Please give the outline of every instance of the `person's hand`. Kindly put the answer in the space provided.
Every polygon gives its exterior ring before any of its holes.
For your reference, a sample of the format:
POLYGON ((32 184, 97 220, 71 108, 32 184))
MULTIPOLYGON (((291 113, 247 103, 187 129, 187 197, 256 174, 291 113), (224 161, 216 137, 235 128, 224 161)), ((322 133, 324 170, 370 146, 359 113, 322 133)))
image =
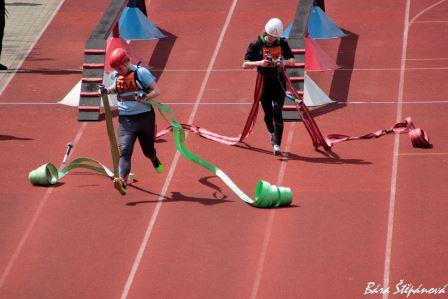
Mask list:
POLYGON ((108 94, 108 90, 105 86, 101 84, 100 86, 99 84, 99 88, 98 93, 101 95, 106 95, 108 94))
POLYGON ((270 66, 271 65, 271 61, 264 59, 260 61, 259 62, 259 66, 264 67, 270 66))
POLYGON ((275 60, 275 64, 276 66, 283 67, 285 64, 285 59, 284 61, 283 57, 279 57, 279 58, 275 60))
POLYGON ((137 100, 136 101, 140 103, 144 103, 146 101, 146 97, 139 97, 135 99, 137 100))
POLYGON ((144 93, 137 93, 136 100, 136 101, 140 103, 144 103, 147 99, 146 94, 144 93))

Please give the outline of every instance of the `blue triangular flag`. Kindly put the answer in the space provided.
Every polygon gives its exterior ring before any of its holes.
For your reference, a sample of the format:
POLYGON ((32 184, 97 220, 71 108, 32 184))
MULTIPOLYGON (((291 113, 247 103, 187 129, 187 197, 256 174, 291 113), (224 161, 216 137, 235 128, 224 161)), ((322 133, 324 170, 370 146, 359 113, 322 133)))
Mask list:
POLYGON ((119 34, 122 39, 131 40, 149 40, 158 39, 166 37, 137 7, 126 7, 123 11, 120 18, 119 23, 119 34))
POLYGON ((283 32, 281 35, 282 38, 289 38, 290 32, 293 24, 291 23, 283 32))
POLYGON ((322 39, 337 38, 346 36, 346 34, 340 30, 338 26, 325 14, 319 6, 313 6, 309 20, 308 25, 308 37, 315 39, 322 39))

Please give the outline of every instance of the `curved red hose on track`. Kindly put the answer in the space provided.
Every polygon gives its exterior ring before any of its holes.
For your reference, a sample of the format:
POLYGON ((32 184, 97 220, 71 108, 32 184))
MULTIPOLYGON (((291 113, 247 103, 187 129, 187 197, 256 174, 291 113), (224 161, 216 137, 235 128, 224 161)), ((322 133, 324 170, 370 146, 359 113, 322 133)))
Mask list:
MULTIPOLYGON (((210 131, 204 128, 191 124, 180 124, 184 129, 196 134, 204 138, 228 145, 233 145, 237 144, 245 139, 252 131, 257 117, 259 104, 262 95, 263 77, 259 72, 257 75, 255 88, 254 95, 254 100, 249 114, 242 132, 238 137, 230 137, 221 135, 210 131)), ((158 138, 173 130, 172 129, 171 125, 156 134, 156 138, 158 138)))

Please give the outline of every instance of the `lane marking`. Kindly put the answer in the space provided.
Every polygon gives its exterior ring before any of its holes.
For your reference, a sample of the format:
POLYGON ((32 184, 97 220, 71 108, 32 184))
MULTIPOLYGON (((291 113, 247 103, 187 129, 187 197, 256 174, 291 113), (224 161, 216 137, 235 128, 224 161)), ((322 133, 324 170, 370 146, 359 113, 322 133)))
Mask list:
MULTIPOLYGON (((400 68, 341 68, 334 71, 400 71, 400 68)), ((160 69, 147 67, 153 72, 206 72, 206 69, 160 69)), ((227 68, 225 69, 215 69, 211 72, 249 72, 249 70, 240 68, 227 68)), ((444 70, 448 69, 448 67, 410 67, 406 69, 409 70, 444 70)), ((445 58, 440 58, 440 60, 445 60, 445 58)), ((433 59, 436 60, 438 59, 433 59)))
POLYGON ((409 23, 409 26, 413 24, 416 20, 417 19, 422 15, 431 9, 441 4, 448 0, 442 0, 440 1, 435 3, 429 6, 420 12, 411 19, 409 23))
MULTIPOLYGON (((267 253, 272 233, 274 220, 276 212, 276 209, 272 209, 269 214, 266 230, 262 244, 260 255, 255 274, 255 277, 250 298, 255 299, 257 296, 260 284, 267 253)), ((282 159, 281 162, 276 184, 279 187, 283 182, 286 170, 288 159, 282 159)), ((285 150, 285 154, 289 152, 292 144, 294 133, 296 123, 293 123, 290 128, 288 133, 287 142, 285 150)))
MULTIPOLYGON (((385 259, 383 283, 383 287, 389 287, 390 273, 390 266, 394 219, 397 181, 398 165, 398 161, 399 141, 400 135, 396 134, 394 139, 393 158, 391 176, 388 221, 386 242, 385 259)), ((401 69, 400 73, 397 108, 396 121, 399 122, 402 117, 402 107, 401 103, 403 100, 405 67, 406 63, 407 49, 409 26, 409 22, 410 0, 406 0, 406 4, 404 26, 402 50, 401 69)), ((387 299, 389 294, 383 294, 383 299, 387 299)))
POLYGON ((435 156, 448 155, 448 152, 441 152, 439 153, 430 152, 426 153, 399 153, 399 156, 435 156))
MULTIPOLYGON (((40 201, 38 206, 31 220, 22 236, 7 265, 1 276, 0 281, 0 289, 3 287, 4 283, 16 261, 22 250, 27 240, 45 205, 52 193, 55 187, 49 187, 46 191, 43 197, 40 201)), ((73 142, 73 147, 71 157, 75 151, 83 133, 88 123, 84 122, 79 129, 75 138, 73 142)), ((61 163, 58 168, 59 170, 64 165, 61 163)))
MULTIPOLYGON (((151 70, 151 72, 205 72, 208 70, 204 69, 166 69, 150 68, 151 67, 147 68, 151 70)), ((228 68, 224 69, 214 69, 210 71, 213 72, 246 72, 249 74, 253 74, 251 73, 247 69, 237 68, 228 68)))
MULTIPOLYGON (((248 102, 203 102, 199 103, 193 102, 163 102, 164 104, 169 105, 196 105, 205 106, 228 105, 252 105, 253 101, 248 102)), ((346 102, 336 102, 332 104, 340 105, 379 104, 397 104, 397 101, 390 100, 388 101, 379 101, 357 100, 353 100, 346 102)), ((64 105, 56 102, 49 103, 47 102, 4 102, 0 104, 1 105, 8 106, 8 105, 12 106, 27 105, 31 106, 36 105, 45 105, 52 106, 54 105, 64 107, 64 105)), ((448 100, 431 100, 427 100, 411 101, 403 101, 402 104, 418 104, 422 105, 427 104, 444 104, 448 103, 448 100)), ((179 101, 184 101, 189 99, 179 99, 179 101)), ((70 108, 69 106, 65 106, 65 107, 70 108)))
POLYGON ((2 102, 4 103, 0 103, 0 105, 61 105, 61 104, 53 102, 2 102))
MULTIPOLYGON (((150 237, 163 202, 166 193, 170 184, 179 160, 180 155, 179 151, 176 151, 167 176, 153 213, 150 218, 145 234, 138 251, 121 295, 121 299, 125 299, 128 295, 136 274, 141 263, 144 253, 147 249, 150 237)), ((236 6, 238 0, 233 0, 222 29, 206 72, 199 91, 193 108, 189 118, 188 123, 192 123, 196 115, 201 100, 210 76, 211 71, 214 65, 223 40, 236 6)))
MULTIPOLYGON (((396 196, 397 185, 399 141, 401 135, 395 135, 394 143, 392 167, 391 182, 389 205, 389 209, 387 231, 386 246, 384 270, 383 285, 384 288, 389 287, 390 278, 391 256, 393 236, 394 219, 396 196)), ((402 117, 404 86, 404 81, 406 66, 407 50, 409 31, 410 27, 415 20, 426 12, 438 5, 446 1, 447 0, 442 0, 428 7, 420 12, 409 21, 410 0, 406 0, 406 4, 404 26, 403 38, 402 55, 400 71, 399 90, 397 106, 397 115, 396 119, 398 123, 402 117)), ((383 293, 382 299, 388 299, 389 295, 388 293, 383 293)))
POLYGON ((405 60, 412 61, 435 61, 448 60, 448 58, 408 58, 405 60))
MULTIPOLYGON (((396 196, 398 167, 398 156, 400 135, 396 134, 394 139, 393 156, 391 174, 389 206, 385 252, 385 254, 383 281, 383 287, 385 288, 389 287, 390 277, 391 254, 393 233, 396 196)), ((401 66, 398 91, 398 97, 396 118, 396 122, 402 121, 402 106, 404 90, 404 81, 406 61, 409 27, 410 0, 406 0, 406 4, 404 20, 404 26, 403 37, 401 66)), ((388 292, 384 292, 382 296, 383 299, 388 299, 388 292)))
MULTIPOLYGON (((348 104, 393 104, 397 104, 397 101, 350 101, 346 103, 340 102, 336 103, 339 104, 343 104, 341 105, 348 104)), ((404 101, 400 104, 443 104, 448 103, 448 100, 430 100, 426 101, 404 101)))
POLYGON ((441 21, 417 21, 413 22, 413 24, 418 23, 448 23, 448 21, 444 21, 440 20, 441 21))
MULTIPOLYGON (((399 68, 359 68, 357 69, 338 69, 334 71, 401 71, 401 69, 399 68)), ((420 70, 418 71, 425 70, 448 70, 448 67, 407 67, 409 68, 405 68, 405 70, 420 70)))

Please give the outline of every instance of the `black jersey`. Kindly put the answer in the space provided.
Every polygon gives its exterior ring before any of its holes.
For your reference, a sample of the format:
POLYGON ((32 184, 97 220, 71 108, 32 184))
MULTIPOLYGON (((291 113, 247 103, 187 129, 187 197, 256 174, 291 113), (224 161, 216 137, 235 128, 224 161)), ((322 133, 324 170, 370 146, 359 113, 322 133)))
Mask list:
MULTIPOLYGON (((271 58, 274 60, 281 56, 286 60, 294 57, 294 56, 285 38, 281 38, 277 39, 274 43, 269 43, 265 40, 264 36, 259 36, 256 41, 252 42, 249 46, 246 52, 244 59, 246 61, 259 61, 265 59, 271 58)), ((257 67, 258 71, 266 75, 279 73, 278 67, 257 67)))

